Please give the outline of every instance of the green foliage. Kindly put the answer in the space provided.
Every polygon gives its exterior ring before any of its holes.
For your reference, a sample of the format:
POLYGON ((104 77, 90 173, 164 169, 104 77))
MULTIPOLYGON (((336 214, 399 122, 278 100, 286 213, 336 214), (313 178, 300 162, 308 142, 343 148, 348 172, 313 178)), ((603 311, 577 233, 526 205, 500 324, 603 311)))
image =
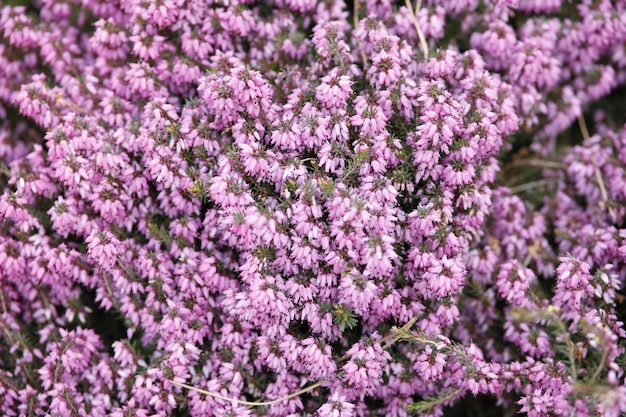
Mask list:
POLYGON ((357 320, 354 314, 350 308, 342 304, 338 304, 340 305, 335 305, 332 312, 334 317, 334 323, 339 326, 342 331, 354 328, 357 324, 357 320))

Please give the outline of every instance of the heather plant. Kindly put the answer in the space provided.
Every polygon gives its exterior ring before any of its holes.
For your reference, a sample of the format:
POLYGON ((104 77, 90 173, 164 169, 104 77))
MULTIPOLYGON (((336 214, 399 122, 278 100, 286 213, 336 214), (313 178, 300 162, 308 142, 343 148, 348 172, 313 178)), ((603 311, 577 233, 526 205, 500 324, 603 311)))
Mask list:
POLYGON ((626 200, 624 103, 619 100, 626 81, 626 4, 607 1, 380 1, 46 0, 27 2, 10 0, 0 10, 0 386, 0 409, 6 416, 287 416, 452 415, 617 416, 626 412, 623 285, 626 278, 626 200))

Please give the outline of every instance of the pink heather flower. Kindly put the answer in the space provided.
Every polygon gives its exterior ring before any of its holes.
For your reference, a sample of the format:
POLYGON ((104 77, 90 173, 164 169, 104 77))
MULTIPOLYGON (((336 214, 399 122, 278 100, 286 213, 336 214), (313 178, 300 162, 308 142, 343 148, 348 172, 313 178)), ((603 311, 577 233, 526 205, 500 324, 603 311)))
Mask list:
POLYGON ((22 6, 14 7, 3 7, 0 16, 0 21, 2 24, 4 37, 9 39, 9 43, 13 46, 26 49, 37 45, 38 34, 34 29, 32 20, 26 12, 26 8, 22 6))
POLYGON ((26 261, 23 257, 19 256, 24 247, 23 243, 9 239, 4 239, 4 241, 0 243, 0 265, 2 268, 2 276, 7 277, 13 277, 16 279, 23 277, 26 270, 26 261))
POLYGON ((386 277, 390 275, 394 268, 394 264, 398 257, 393 248, 395 241, 393 237, 383 234, 384 235, 370 237, 367 242, 367 248, 365 248, 361 251, 362 257, 365 261, 364 275, 378 277, 386 277))
POLYGON ((142 32, 143 33, 136 34, 129 37, 129 41, 133 42, 132 53, 142 60, 147 61, 157 59, 162 53, 171 52, 171 48, 167 48, 165 42, 165 38, 159 35, 142 32))
POLYGON ((574 84, 577 88, 586 92, 591 100, 596 100, 608 94, 617 84, 615 70, 610 66, 605 65, 591 68, 584 78, 577 79, 574 84))
POLYGON ((282 116, 282 120, 276 120, 275 125, 276 129, 273 130, 271 137, 272 143, 279 148, 296 150, 301 148, 302 144, 302 140, 300 126, 293 114, 289 112, 285 112, 282 116))
POLYGON ((560 307, 564 310, 564 317, 570 318, 576 320, 584 305, 590 303, 592 298, 596 294, 592 284, 593 279, 589 271, 590 267, 587 263, 578 261, 575 258, 563 257, 559 259, 561 263, 556 269, 557 279, 555 294, 552 301, 556 305, 560 307))
POLYGON ((532 324, 527 323, 515 324, 510 320, 506 320, 504 327, 505 332, 504 335, 505 340, 515 343, 524 354, 534 357, 540 357, 546 355, 553 355, 554 351, 550 340, 550 336, 542 329, 538 329, 532 324))
POLYGON ((322 104, 325 108, 330 110, 335 109, 341 109, 345 108, 350 97, 353 92, 352 88, 353 82, 349 76, 341 73, 336 67, 327 75, 322 78, 322 83, 315 89, 316 97, 322 104))
POLYGON ((345 396, 341 396, 336 392, 329 397, 327 402, 318 409, 315 415, 318 417, 352 417, 355 415, 354 404, 347 401, 345 396))
POLYGON ((371 310, 371 314, 383 319, 393 316, 400 316, 399 312, 401 311, 401 295, 396 291, 387 291, 383 292, 379 292, 379 298, 374 299, 370 306, 371 310))
MULTIPOLYGON (((421 29, 426 39, 438 39, 444 36, 444 25, 446 10, 438 4, 434 7, 422 7, 417 13, 417 18, 421 29)), ((395 14, 395 28, 399 36, 407 37, 411 37, 415 45, 415 49, 420 47, 412 17, 407 7, 403 5, 395 14)), ((441 2, 444 6, 456 3, 455 0, 451 2, 441 2)), ((467 0, 462 0, 461 4, 467 3, 467 0)))
POLYGON ((200 79, 199 91, 203 100, 208 107, 209 112, 216 114, 216 127, 220 127, 219 121, 226 123, 234 122, 237 117, 237 112, 240 111, 240 107, 235 98, 234 92, 227 82, 228 78, 220 79, 208 76, 200 79))
POLYGON ((477 32, 473 33, 470 39, 470 43, 473 48, 484 51, 487 55, 486 62, 492 69, 503 69, 509 60, 517 41, 514 29, 509 25, 501 21, 489 22, 489 28, 484 32, 477 32))
POLYGON ((451 50, 437 50, 434 58, 432 58, 427 62, 425 70, 426 73, 429 77, 434 79, 439 78, 443 78, 451 75, 454 71, 458 58, 458 53, 451 50))
POLYGON ((308 338, 302 341, 303 350, 302 348, 301 359, 306 369, 314 379, 322 379, 334 375, 336 371, 336 365, 332 358, 332 351, 330 346, 320 341, 313 338, 308 338))
POLYGON ((616 290, 620 289, 622 284, 621 284, 617 275, 610 271, 614 268, 612 264, 606 265, 594 275, 595 293, 595 297, 598 299, 602 299, 605 303, 610 304, 614 303, 616 294, 616 290))
POLYGON ((529 395, 523 397, 516 403, 522 405, 520 412, 526 412, 529 417, 540 417, 548 414, 548 410, 553 405, 553 400, 549 392, 544 392, 540 389, 536 389, 529 395))
POLYGON ((133 94, 137 94, 144 98, 150 98, 155 96, 157 90, 153 76, 153 68, 151 68, 145 64, 130 64, 130 67, 124 78, 127 86, 128 86, 133 94))
POLYGON ((352 61, 349 52, 349 48, 344 40, 345 32, 350 28, 346 21, 332 21, 318 24, 313 28, 313 35, 312 42, 318 55, 327 62, 333 59, 342 66, 347 65, 352 61))
POLYGON ((114 19, 100 19, 94 23, 95 28, 95 32, 89 39, 92 50, 96 51, 102 57, 114 60, 120 60, 125 58, 130 49, 128 44, 127 33, 119 26, 115 24, 114 19))
POLYGON ((370 304, 376 296, 379 290, 377 286, 366 276, 353 269, 344 274, 341 280, 339 288, 340 292, 339 300, 348 307, 350 307, 356 314, 361 315, 368 311, 370 304))
POLYGON ((535 0, 528 0, 530 1, 520 2, 517 6, 518 9, 527 12, 542 13, 549 13, 560 9, 562 5, 562 0, 549 0, 545 1, 535 0))
POLYGON ((534 85, 540 88, 550 89, 554 87, 559 80, 561 70, 557 59, 548 55, 547 53, 538 48, 531 47, 521 42, 513 49, 511 60, 511 65, 509 69, 509 75, 512 83, 522 85, 534 85))
POLYGON ((384 50, 382 50, 372 56, 372 64, 367 73, 368 78, 371 80, 372 84, 380 88, 392 87, 396 85, 402 74, 401 71, 401 61, 399 57, 384 50))
POLYGON ((253 202, 252 197, 247 194, 245 188, 245 184, 237 174, 226 174, 225 172, 224 176, 217 176, 212 178, 212 182, 209 188, 209 193, 213 201, 225 207, 238 207, 247 205, 253 202))
POLYGON ((290 9, 298 12, 305 13, 310 11, 314 9, 316 5, 316 2, 312 0, 287 0, 287 4, 290 9))
MULTIPOLYGON (((581 101, 570 85, 563 87, 561 98, 561 103, 558 107, 556 103, 550 102, 547 103, 547 111, 546 115, 549 121, 539 134, 546 137, 550 137, 557 134, 571 124, 571 122, 582 114, 581 101)), ((534 144, 535 146, 539 146, 539 144, 534 144)))
POLYGON ((357 29, 355 27, 354 36, 362 42, 366 44, 365 52, 369 54, 371 53, 373 44, 388 36, 388 32, 384 24, 374 13, 360 20, 357 29))
POLYGON ((308 240, 297 237, 292 237, 292 254, 291 256, 295 264, 307 269, 311 268, 315 264, 318 262, 320 257, 318 251, 313 248, 308 244, 308 240))
POLYGON ((59 119, 53 110, 53 106, 56 94, 48 89, 44 84, 45 79, 45 75, 33 76, 33 83, 22 85, 21 90, 15 97, 15 102, 19 107, 20 113, 32 119, 45 128, 52 128, 58 125, 59 119))
POLYGON ((93 209, 99 212, 102 218, 108 223, 114 223, 125 217, 126 217, 126 212, 122 203, 118 198, 115 192, 113 192, 112 188, 104 186, 98 186, 89 199, 92 204, 93 209))
MULTIPOLYGON (((332 339, 338 337, 341 333, 338 327, 332 323, 334 319, 331 309, 324 306, 319 307, 317 303, 308 302, 303 304, 302 313, 302 320, 306 320, 310 325, 312 333, 321 335, 324 337, 332 339)), ((321 297, 323 297, 325 293, 331 294, 330 288, 324 291, 323 288, 320 292, 321 297)))
POLYGON ((475 170, 473 165, 469 163, 460 162, 456 160, 452 160, 444 166, 441 176, 444 183, 452 187, 458 187, 472 183, 475 176, 475 170))
POLYGON ((241 292, 227 291, 223 304, 232 314, 241 320, 259 328, 263 328, 268 336, 283 335, 290 320, 292 303, 279 289, 280 283, 273 277, 265 277, 257 276, 251 284, 249 290, 245 292, 241 292))
POLYGON ((82 235, 91 230, 90 226, 88 224, 88 217, 85 213, 79 214, 82 205, 77 205, 76 200, 72 199, 67 200, 60 196, 59 198, 48 212, 54 229, 58 233, 62 236, 66 237, 71 233, 82 235))
POLYGON ((85 240, 88 245, 88 250, 89 258, 97 265, 108 271, 116 264, 121 242, 111 233, 107 231, 101 232, 94 229, 85 240))
POLYGON ((373 98, 360 95, 354 101, 355 110, 356 114, 350 118, 350 121, 353 126, 358 126, 362 135, 373 137, 377 137, 381 134, 386 131, 386 123, 388 119, 384 113, 383 108, 373 102, 373 98))
POLYGON ((532 302, 529 298, 530 284, 535 279, 535 275, 530 269, 522 267, 516 260, 506 262, 500 266, 500 271, 497 276, 496 285, 499 295, 504 299, 513 305, 525 308, 532 306, 532 302))
POLYGON ((374 388, 380 384, 382 375, 391 357, 387 351, 382 350, 381 345, 376 340, 377 334, 366 340, 353 345, 346 353, 350 357, 349 361, 341 368, 345 373, 343 378, 344 384, 356 392, 360 391, 371 392, 374 388))
POLYGON ((290 37, 285 40, 282 45, 281 51, 291 58, 295 60, 300 60, 307 54, 310 43, 309 39, 304 39, 296 33, 292 33, 290 37))
POLYGON ((266 336, 260 336, 257 341, 260 362, 272 369, 276 371, 279 371, 287 368, 287 364, 286 360, 281 353, 280 350, 279 342, 266 336))
POLYGON ((256 21, 251 10, 243 8, 235 7, 234 5, 226 9, 217 9, 216 14, 224 26, 227 32, 233 33, 243 37, 245 37, 255 30, 256 21))
POLYGON ((180 0, 165 0, 163 1, 150 1, 145 9, 141 13, 143 18, 161 28, 172 26, 177 20, 179 11, 184 3, 180 0))
POLYGON ((449 258, 445 257, 429 267, 423 275, 421 282, 417 286, 423 291, 422 295, 426 298, 437 299, 456 294, 459 289, 461 289, 465 281, 466 270, 458 258, 449 258))
POLYGON ((26 210, 28 202, 24 197, 19 196, 14 193, 7 193, 0 196, 0 218, 4 221, 11 221, 16 225, 18 230, 27 233, 36 228, 40 228, 42 227, 39 221, 26 210))
POLYGON ((252 410, 243 406, 236 405, 236 402, 235 404, 224 406, 218 406, 214 413, 216 417, 252 417, 252 410))
POLYGON ((445 354, 433 350, 430 346, 426 346, 424 350, 414 361, 412 367, 419 377, 422 380, 427 383, 438 380, 443 374, 444 368, 447 362, 445 354))
MULTIPOLYGON (((288 395, 298 389, 299 378, 291 373, 285 372, 280 372, 276 378, 276 382, 269 384, 265 394, 267 399, 275 399, 282 398, 288 395)), ((295 397, 288 400, 285 400, 270 406, 270 412, 276 415, 296 415, 296 412, 300 411, 304 408, 302 398, 300 397, 295 397)))
POLYGON ((316 149, 323 145, 326 141, 329 135, 328 126, 330 119, 328 116, 320 115, 316 107, 306 103, 302 110, 302 117, 299 119, 300 123, 301 139, 305 147, 309 149, 316 149))
POLYGON ((617 417, 626 411, 626 387, 622 386, 619 386, 602 394, 599 400, 598 409, 602 416, 613 417, 617 417))
POLYGON ((300 342, 297 340, 290 334, 287 334, 281 337, 278 343, 279 350, 281 354, 285 359, 289 367, 293 369, 297 372, 304 372, 305 367, 300 358, 303 348, 300 342))
POLYGON ((232 92, 233 98, 239 103, 241 107, 250 117, 255 118, 268 113, 271 105, 270 101, 272 94, 272 89, 259 72, 240 67, 231 69, 231 76, 228 80, 226 85, 232 92))

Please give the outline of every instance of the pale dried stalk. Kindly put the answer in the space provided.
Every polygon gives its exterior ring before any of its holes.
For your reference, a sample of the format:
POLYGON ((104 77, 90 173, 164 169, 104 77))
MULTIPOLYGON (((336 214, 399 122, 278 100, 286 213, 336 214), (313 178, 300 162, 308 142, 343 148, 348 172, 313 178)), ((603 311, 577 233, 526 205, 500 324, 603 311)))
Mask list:
MULTIPOLYGON (((202 389, 183 383, 168 379, 168 381, 174 385, 206 395, 211 397, 238 404, 250 407, 268 406, 282 402, 294 398, 311 391, 321 386, 324 381, 319 381, 300 390, 283 397, 274 400, 266 401, 255 401, 253 402, 227 397, 218 393, 213 392, 202 389)), ((381 340, 381 342, 388 341, 382 346, 385 351, 400 339, 397 336, 397 332, 393 332, 381 340)), ((401 330, 409 330, 417 320, 417 317, 414 317, 401 328, 401 330)), ((347 356, 342 356, 339 361, 347 359, 347 356)))
POLYGON ((171 380, 168 381, 173 384, 208 396, 230 402, 252 407, 255 406, 267 406, 289 400, 312 390, 322 385, 322 380, 316 383, 281 398, 269 401, 263 401, 253 402, 227 397, 217 393, 197 388, 193 386, 171 380))
MULTIPOLYGON (((600 171, 597 164, 597 161, 594 154, 591 154, 591 158, 597 182, 601 192, 602 196, 603 202, 609 213, 614 222, 616 219, 615 213, 612 207, 610 207, 608 194, 600 171)), ((584 117, 580 116, 578 118, 578 123, 584 140, 587 141, 590 137, 589 133, 584 117)))
POLYGON ((548 185, 556 180, 555 178, 546 178, 543 179, 526 183, 510 188, 511 193, 515 194, 519 193, 523 191, 527 191, 535 188, 547 186, 548 185))
MULTIPOLYGON (((354 0, 353 21, 354 29, 355 31, 358 27, 359 19, 360 1, 358 0, 354 0)), ((367 62, 367 58, 363 50, 361 48, 361 56, 363 63, 363 64, 364 69, 367 62)), ((361 46, 361 42, 359 40, 359 46, 361 46)))
POLYGON ((423 52, 425 60, 428 60, 429 53, 429 49, 424 35, 422 31, 417 18, 417 14, 421 7, 421 1, 419 0, 418 1, 414 10, 411 0, 405 0, 405 3, 410 12, 412 16, 413 20, 423 52))

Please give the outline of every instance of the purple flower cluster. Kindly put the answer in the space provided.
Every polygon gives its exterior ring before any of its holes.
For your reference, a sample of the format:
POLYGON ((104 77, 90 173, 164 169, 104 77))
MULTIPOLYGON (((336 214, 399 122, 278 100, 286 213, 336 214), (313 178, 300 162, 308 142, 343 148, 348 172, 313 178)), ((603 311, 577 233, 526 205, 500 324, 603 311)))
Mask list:
POLYGON ((6 416, 316 416, 323 417, 443 415, 445 409, 482 394, 497 399, 499 409, 535 416, 616 416, 626 413, 624 299, 620 292, 626 276, 626 128, 599 106, 626 83, 626 4, 604 0, 583 1, 439 0, 416 1, 344 0, 36 0, 31 2, 10 1, 0 9, 0 410, 6 416), (506 175, 520 171, 541 179, 513 184, 506 175), (579 128, 583 140, 563 145, 563 136, 579 128), (593 114, 593 136, 588 133, 584 116, 593 114))

